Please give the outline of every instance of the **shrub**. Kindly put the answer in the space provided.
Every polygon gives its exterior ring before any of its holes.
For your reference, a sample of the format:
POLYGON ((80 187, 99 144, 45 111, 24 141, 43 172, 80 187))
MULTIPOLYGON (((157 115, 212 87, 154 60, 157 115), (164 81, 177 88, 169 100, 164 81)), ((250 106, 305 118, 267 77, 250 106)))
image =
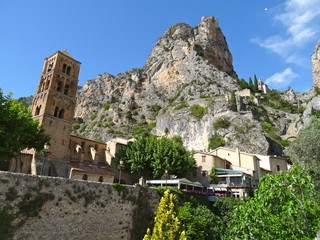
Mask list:
POLYGON ((92 121, 97 117, 98 113, 99 112, 96 112, 92 114, 90 118, 92 121))
POLYGON ((243 125, 235 126, 235 131, 240 134, 244 134, 249 132, 253 127, 254 129, 254 125, 250 122, 245 122, 243 125))
POLYGON ((317 96, 320 95, 320 89, 317 87, 314 88, 314 89, 317 96))
POLYGON ((186 101, 183 101, 179 103, 175 106, 175 108, 173 109, 178 110, 185 108, 189 106, 186 101))
POLYGON ((209 150, 212 149, 219 148, 217 147, 224 146, 225 144, 225 142, 221 136, 217 134, 214 134, 214 136, 213 134, 209 140, 208 150, 209 148, 209 150))
POLYGON ((153 104, 149 106, 150 111, 157 112, 161 110, 161 106, 157 104, 153 104))
POLYGON ((220 116, 222 117, 217 118, 213 124, 213 126, 215 129, 224 128, 228 128, 230 126, 230 122, 228 118, 224 116, 220 116))
POLYGON ((110 129, 107 130, 107 133, 114 133, 114 130, 110 128, 110 129))
POLYGON ((311 115, 317 118, 320 118, 320 110, 314 110, 312 107, 311 114, 311 115))
POLYGON ((109 109, 110 108, 110 104, 106 103, 104 105, 103 103, 103 108, 105 111, 109 109))
POLYGON ((191 115, 192 115, 198 119, 198 120, 202 119, 202 118, 206 112, 206 108, 201 106, 197 104, 194 105, 193 104, 190 108, 190 111, 191 115))
POLYGON ((153 128, 156 127, 156 122, 152 122, 148 123, 149 126, 153 128))
POLYGON ((279 143, 284 147, 288 147, 290 145, 290 141, 288 140, 279 140, 279 143))
POLYGON ((78 123, 76 123, 72 125, 72 130, 74 131, 80 128, 80 124, 78 123))
POLYGON ((260 122, 260 124, 265 132, 270 133, 278 131, 279 129, 275 127, 269 123, 265 122, 260 122))

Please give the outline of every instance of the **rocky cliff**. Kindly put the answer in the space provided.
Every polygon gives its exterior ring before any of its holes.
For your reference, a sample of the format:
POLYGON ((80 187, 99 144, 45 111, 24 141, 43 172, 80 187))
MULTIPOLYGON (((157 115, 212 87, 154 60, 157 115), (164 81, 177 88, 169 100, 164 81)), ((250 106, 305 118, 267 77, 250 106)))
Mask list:
MULTIPOLYGON (((246 96, 234 95, 235 91, 240 90, 239 81, 232 65, 232 57, 225 38, 215 17, 203 17, 197 26, 192 27, 184 23, 178 23, 169 28, 157 41, 142 69, 132 69, 115 76, 107 73, 99 75, 96 79, 87 81, 83 86, 78 88, 75 118, 77 123, 73 127, 74 134, 102 141, 106 141, 115 137, 133 137, 150 133, 158 135, 180 136, 184 144, 188 149, 203 150, 208 148, 209 139, 214 135, 220 136, 226 146, 233 147, 238 146, 245 151, 266 154, 282 154, 282 142, 284 138, 295 135, 298 128, 308 121, 310 114, 305 112, 301 118, 304 108, 311 111, 307 103, 317 93, 296 93, 291 90, 284 92, 273 91, 265 96, 258 92, 246 96)), ((316 61, 320 47, 317 47, 313 59, 316 61)), ((318 72, 315 67, 314 73, 318 72)))

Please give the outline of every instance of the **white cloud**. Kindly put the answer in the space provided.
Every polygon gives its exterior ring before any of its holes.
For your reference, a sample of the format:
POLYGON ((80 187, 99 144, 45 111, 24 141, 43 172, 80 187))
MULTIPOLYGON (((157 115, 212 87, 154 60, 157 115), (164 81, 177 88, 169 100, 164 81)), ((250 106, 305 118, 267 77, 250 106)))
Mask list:
POLYGON ((282 89, 288 87, 294 78, 298 77, 298 75, 293 72, 291 68, 286 68, 283 72, 277 73, 268 78, 267 78, 265 82, 273 88, 282 89))
POLYGON ((291 55, 295 54, 297 59, 296 49, 302 47, 309 42, 315 38, 319 32, 320 16, 320 5, 319 0, 286 0, 282 12, 274 16, 274 20, 278 23, 280 23, 286 30, 275 35, 270 36, 264 39, 258 38, 252 39, 252 41, 269 50, 280 55, 289 62, 292 57, 291 55))

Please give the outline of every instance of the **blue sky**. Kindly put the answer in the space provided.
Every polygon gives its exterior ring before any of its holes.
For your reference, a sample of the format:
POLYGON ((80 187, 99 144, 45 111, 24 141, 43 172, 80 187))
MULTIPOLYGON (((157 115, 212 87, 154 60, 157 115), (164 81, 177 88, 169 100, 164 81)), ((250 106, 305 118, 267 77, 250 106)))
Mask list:
POLYGON ((202 16, 212 16, 216 17, 226 38, 233 57, 234 68, 239 77, 247 80, 255 74, 264 81, 272 88, 285 91, 290 86, 296 91, 307 91, 312 87, 311 56, 317 42, 320 38, 320 7, 319 0, 247 0, 243 1, 235 0, 199 0, 195 1, 181 0, 163 0, 159 1, 141 0, 119 0, 115 1, 107 0, 57 0, 53 1, 37 0, 0 0, 0 86, 5 93, 12 92, 14 98, 33 95, 36 89, 41 72, 44 58, 59 50, 67 50, 73 57, 82 63, 79 80, 79 86, 103 73, 117 74, 133 68, 141 68, 144 64, 157 39, 172 25, 179 22, 183 22, 195 27, 200 21, 202 16))

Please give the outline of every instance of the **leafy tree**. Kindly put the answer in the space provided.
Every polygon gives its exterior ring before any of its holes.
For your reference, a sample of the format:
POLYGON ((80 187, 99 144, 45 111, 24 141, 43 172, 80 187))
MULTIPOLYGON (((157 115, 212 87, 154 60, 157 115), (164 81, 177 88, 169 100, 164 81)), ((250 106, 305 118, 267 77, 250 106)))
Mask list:
POLYGON ((38 150, 42 149, 45 142, 49 140, 49 136, 44 133, 44 128, 40 127, 38 122, 33 120, 31 112, 25 107, 20 103, 13 99, 8 95, 4 96, 1 88, 0 91, 0 156, 0 161, 6 161, 12 158, 14 154, 19 152, 23 149, 28 148, 34 148, 38 150))
POLYGON ((225 142, 221 136, 217 134, 214 134, 214 136, 213 134, 209 140, 208 149, 214 149, 225 145, 225 142))
POLYGON ((314 117, 312 121, 307 127, 300 131, 295 141, 291 142, 289 146, 285 151, 285 153, 290 159, 294 164, 300 165, 303 169, 315 174, 316 180, 320 180, 320 119, 314 117))
POLYGON ((164 137, 158 138, 154 136, 148 136, 143 138, 139 138, 133 143, 130 146, 121 148, 119 152, 116 154, 116 158, 124 161, 130 171, 143 174, 147 177, 151 175, 155 178, 162 176, 166 170, 170 173, 179 176, 184 176, 193 171, 195 165, 195 161, 193 157, 193 153, 187 150, 182 144, 179 138, 171 139, 164 137))
POLYGON ((195 205, 189 202, 185 202, 183 206, 179 208, 178 218, 185 226, 186 230, 186 234, 188 238, 195 240, 206 240, 217 239, 221 232, 217 230, 216 226, 218 225, 219 218, 213 214, 211 210, 204 205, 199 204, 195 205))
POLYGON ((209 178, 210 176, 210 183, 213 184, 217 184, 218 182, 218 180, 216 171, 216 167, 213 166, 210 171, 209 178))
POLYGON ((150 229, 147 230, 147 234, 144 236, 143 240, 162 240, 166 239, 175 240, 186 240, 185 232, 177 216, 177 211, 178 209, 176 205, 177 200, 174 194, 171 194, 168 189, 164 194, 164 195, 161 199, 156 213, 154 227, 151 235, 150 229))
POLYGON ((226 229, 228 229, 228 223, 232 217, 231 214, 233 210, 243 199, 231 197, 220 197, 214 202, 212 206, 213 208, 213 212, 217 218, 217 220, 215 223, 215 232, 219 233, 221 234, 216 234, 215 238, 216 240, 223 239, 227 238, 227 233, 226 229))
POLYGON ((259 184, 259 188, 254 192, 254 197, 243 201, 233 209, 228 225, 228 233, 226 239, 314 239, 316 233, 320 226, 320 208, 318 192, 315 191, 312 176, 307 174, 301 167, 293 165, 289 172, 280 172, 274 175, 267 175, 262 178, 259 184))

